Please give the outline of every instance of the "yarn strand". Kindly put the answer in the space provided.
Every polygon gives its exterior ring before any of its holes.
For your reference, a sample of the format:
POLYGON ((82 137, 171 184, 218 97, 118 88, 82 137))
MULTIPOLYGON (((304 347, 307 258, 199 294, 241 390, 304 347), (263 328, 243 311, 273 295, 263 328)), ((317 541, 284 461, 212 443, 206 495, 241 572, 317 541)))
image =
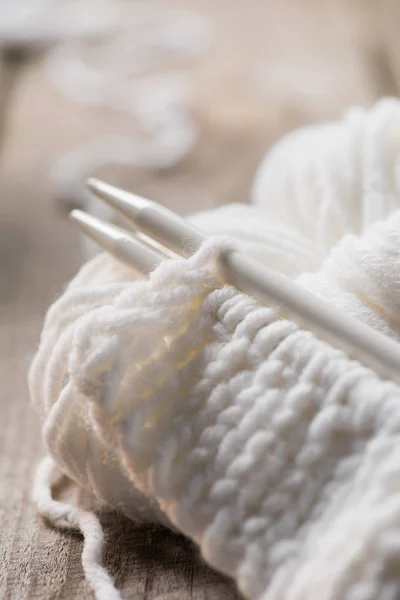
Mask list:
POLYGON ((33 498, 38 508, 39 514, 47 519, 55 528, 80 531, 84 537, 84 545, 82 555, 82 563, 86 579, 94 591, 96 600, 123 600, 121 595, 115 587, 111 577, 101 563, 104 543, 104 534, 99 519, 94 513, 77 508, 70 504, 54 500, 52 496, 52 482, 59 473, 58 467, 50 456, 45 456, 38 467, 34 483, 33 498))

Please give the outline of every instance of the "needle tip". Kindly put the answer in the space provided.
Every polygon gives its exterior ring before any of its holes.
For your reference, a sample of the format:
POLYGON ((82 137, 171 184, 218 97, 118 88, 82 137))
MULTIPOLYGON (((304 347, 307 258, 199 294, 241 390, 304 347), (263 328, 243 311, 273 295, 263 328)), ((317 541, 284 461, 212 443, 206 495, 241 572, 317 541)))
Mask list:
POLYGON ((93 193, 98 193, 102 188, 102 183, 104 186, 104 183, 100 180, 96 178, 92 177, 87 179, 86 184, 87 189, 93 193))
POLYGON ((70 212, 69 217, 82 232, 111 254, 143 273, 148 273, 158 265, 165 258, 164 254, 152 248, 145 243, 126 231, 116 226, 101 220, 80 210, 76 209, 70 212))
POLYGON ((69 218, 83 233, 105 249, 112 253, 113 251, 115 241, 119 240, 122 234, 120 229, 106 222, 104 222, 78 209, 75 209, 69 213, 69 218))
POLYGON ((151 204, 151 201, 147 200, 95 178, 89 178, 86 183, 87 189, 110 206, 124 217, 135 224, 135 219, 137 219, 142 209, 151 204))
POLYGON ((75 209, 69 212, 68 217, 70 220, 75 222, 80 221, 80 215, 81 211, 77 209, 75 209))

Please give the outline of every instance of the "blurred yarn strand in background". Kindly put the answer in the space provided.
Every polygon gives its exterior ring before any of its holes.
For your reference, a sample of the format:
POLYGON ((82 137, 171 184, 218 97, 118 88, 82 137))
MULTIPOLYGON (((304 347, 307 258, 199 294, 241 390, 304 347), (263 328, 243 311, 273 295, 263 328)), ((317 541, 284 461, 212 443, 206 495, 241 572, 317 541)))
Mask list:
MULTIPOLYGON (((166 169, 174 166, 187 155, 194 146, 198 137, 197 128, 190 111, 191 83, 190 64, 206 51, 211 40, 211 31, 205 18, 193 12, 161 7, 157 3, 127 2, 120 0, 104 0, 94 5, 93 0, 82 0, 73 2, 40 0, 26 8, 26 2, 21 0, 15 5, 5 4, 0 37, 5 47, 48 50, 44 63, 45 69, 53 84, 69 99, 85 106, 118 113, 127 113, 135 126, 128 136, 125 132, 100 135, 55 159, 50 171, 56 199, 65 204, 67 211, 73 205, 86 207, 96 214, 109 217, 109 212, 85 192, 83 183, 86 177, 107 165, 117 164, 149 169, 166 169)), ((84 240, 86 255, 95 252, 95 246, 84 240)))
POLYGON ((130 118, 132 126, 130 134, 114 132, 96 137, 58 159, 53 166, 51 174, 57 197, 66 202, 69 209, 71 203, 88 208, 97 215, 110 216, 104 207, 84 191, 84 180, 91 174, 108 165, 120 165, 149 170, 168 169, 175 166, 190 153, 198 138, 197 126, 191 114, 191 63, 207 50, 211 36, 206 21, 194 13, 168 9, 158 9, 142 3, 129 3, 121 15, 120 26, 113 34, 95 42, 87 40, 58 47, 47 56, 45 67, 52 82, 71 100, 99 110, 125 114, 130 118))

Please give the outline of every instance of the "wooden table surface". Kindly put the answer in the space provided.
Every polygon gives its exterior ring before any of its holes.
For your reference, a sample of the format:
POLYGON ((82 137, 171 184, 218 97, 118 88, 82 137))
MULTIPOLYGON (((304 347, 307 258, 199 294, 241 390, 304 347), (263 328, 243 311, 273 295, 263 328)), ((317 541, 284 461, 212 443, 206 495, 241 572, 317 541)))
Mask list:
MULTIPOLYGON (((398 64, 397 22, 400 12, 396 0, 279 0, 197 0, 184 3, 206 14, 213 24, 215 40, 211 52, 194 68, 194 97, 192 112, 200 128, 200 140, 191 154, 176 168, 158 173, 129 169, 107 172, 111 180, 161 201, 183 213, 232 201, 248 201, 256 167, 266 149, 283 133, 301 124, 339 117, 343 109, 352 104, 370 105, 383 94, 397 94, 398 64)), ((43 71, 40 55, 19 64, 3 59, 0 68, 0 499, 0 597, 21 600, 87 599, 92 597, 81 571, 82 538, 48 528, 38 517, 30 498, 33 474, 42 452, 38 422, 29 404, 26 380, 27 371, 36 346, 45 312, 82 261, 77 238, 57 205, 48 178, 49 168, 55 159, 102 130, 105 117, 109 127, 122 130, 122 120, 73 104, 54 89, 43 71)), ((189 542, 161 529, 138 526, 115 514, 103 514, 107 538, 105 562, 127 600, 232 600, 239 597, 233 584, 207 567, 189 542)))

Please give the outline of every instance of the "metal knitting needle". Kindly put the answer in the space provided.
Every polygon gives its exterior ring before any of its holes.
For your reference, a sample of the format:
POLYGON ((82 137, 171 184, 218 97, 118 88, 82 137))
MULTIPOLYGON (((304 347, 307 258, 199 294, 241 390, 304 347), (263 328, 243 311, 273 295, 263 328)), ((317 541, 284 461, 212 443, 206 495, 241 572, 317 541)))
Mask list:
POLYGON ((72 221, 76 224, 83 233, 92 239, 116 258, 146 275, 155 268, 167 257, 138 239, 131 233, 126 232, 125 230, 100 220, 80 210, 76 209, 71 212, 69 216, 72 221))
MULTIPOLYGON (((237 251, 223 251, 219 258, 219 266, 226 281, 255 298, 261 303, 275 308, 278 313, 294 320, 302 327, 310 330, 328 343, 341 349, 347 354, 356 358, 382 376, 400 382, 400 345, 386 336, 330 305, 325 301, 299 286, 291 280, 237 251)), ((181 217, 152 201, 139 197, 95 179, 90 179, 88 183, 89 189, 134 224, 136 228, 181 255, 188 256, 198 249, 207 236, 190 225, 181 217)))

